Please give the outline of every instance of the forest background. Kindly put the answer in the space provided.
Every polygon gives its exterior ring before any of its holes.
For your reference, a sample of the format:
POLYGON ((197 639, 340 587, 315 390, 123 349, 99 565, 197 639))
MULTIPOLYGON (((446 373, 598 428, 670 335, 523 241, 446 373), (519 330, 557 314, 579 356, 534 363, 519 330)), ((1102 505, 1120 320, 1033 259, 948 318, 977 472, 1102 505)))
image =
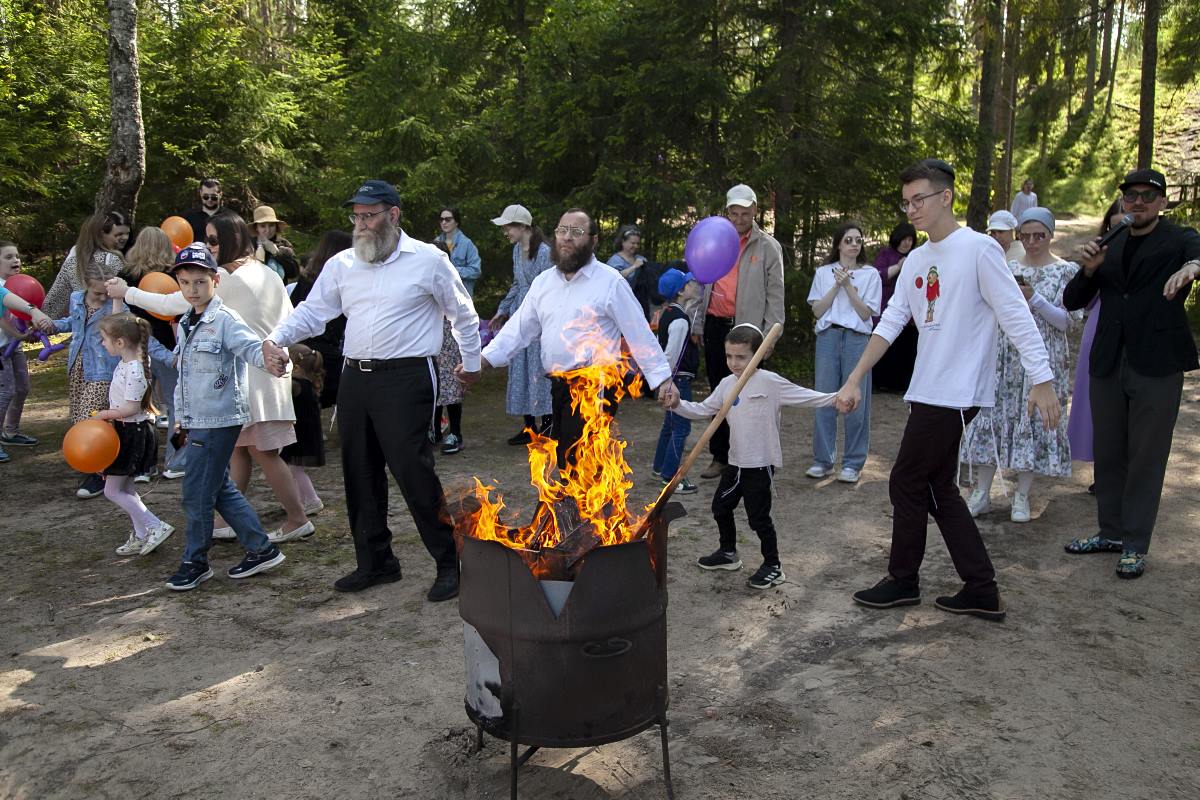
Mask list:
MULTIPOLYGON (((721 211, 725 188, 742 181, 757 189, 764 221, 785 247, 790 319, 805 320, 809 275, 823 261, 832 229, 845 217, 859 218, 877 244, 899 220, 897 170, 917 157, 940 155, 958 167, 958 210, 977 228, 994 208, 1007 208, 1022 179, 1033 178, 1041 201, 1059 214, 1099 214, 1113 198, 1120 175, 1138 163, 1166 171, 1181 218, 1200 219, 1200 89, 1200 0, 693 0, 404 0, 382 4, 343 0, 0 0, 0 238, 15 239, 46 285, 85 217, 97 207, 125 207, 140 227, 195 206, 198 177, 219 177, 229 205, 247 216, 258 203, 273 206, 302 252, 327 228, 347 228, 341 203, 364 178, 385 177, 402 190, 405 230, 431 240, 442 205, 456 206, 485 263, 476 302, 487 317, 511 280, 510 248, 490 220, 508 203, 523 203, 546 230, 569 205, 591 209, 603 225, 599 255, 607 257, 616 225, 636 221, 644 233, 643 251, 660 261, 681 257, 685 235, 696 219, 721 211)), ((788 331, 802 341, 806 325, 788 331)))

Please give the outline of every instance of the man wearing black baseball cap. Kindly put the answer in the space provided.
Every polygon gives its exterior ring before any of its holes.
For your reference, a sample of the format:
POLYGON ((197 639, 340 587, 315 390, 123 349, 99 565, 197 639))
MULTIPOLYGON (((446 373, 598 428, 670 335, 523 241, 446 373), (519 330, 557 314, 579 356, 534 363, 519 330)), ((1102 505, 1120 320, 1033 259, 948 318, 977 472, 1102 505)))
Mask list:
POLYGON ((362 183, 344 205, 352 207, 353 247, 329 259, 308 295, 289 318, 279 324, 264 343, 266 358, 282 363, 288 358, 280 347, 322 333, 327 322, 343 314, 347 319, 343 352, 346 357, 339 388, 337 416, 348 513, 356 551, 357 569, 334 582, 335 589, 352 592, 401 579, 400 564, 392 549, 387 516, 388 500, 387 471, 395 477, 424 544, 436 563, 437 576, 427 596, 430 601, 445 601, 457 595, 459 582, 457 557, 441 485, 435 472, 429 431, 434 418, 438 374, 433 359, 442 348, 444 318, 449 319, 462 355, 462 381, 472 383, 480 371, 479 321, 468 292, 444 251, 409 237, 400 227, 400 198, 393 185, 378 179, 362 183))
POLYGON ((1181 396, 1184 372, 1200 367, 1184 304, 1193 282, 1200 274, 1200 235, 1159 216, 1166 206, 1166 180, 1162 172, 1143 168, 1129 173, 1120 185, 1123 211, 1133 219, 1128 229, 1100 248, 1099 239, 1084 244, 1076 258, 1082 268, 1063 291, 1067 310, 1083 309, 1099 292, 1103 309, 1090 353, 1089 382, 1094 434, 1095 474, 1099 533, 1073 540, 1065 546, 1068 553, 1122 552, 1115 571, 1120 578, 1141 577, 1159 504, 1181 396))

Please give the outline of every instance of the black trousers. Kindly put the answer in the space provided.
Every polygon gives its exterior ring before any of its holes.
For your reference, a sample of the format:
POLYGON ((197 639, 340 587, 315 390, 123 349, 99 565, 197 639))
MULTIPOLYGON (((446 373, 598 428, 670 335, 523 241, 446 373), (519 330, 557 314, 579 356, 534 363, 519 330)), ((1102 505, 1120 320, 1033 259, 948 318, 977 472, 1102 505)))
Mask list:
MULTIPOLYGON (((705 369, 711 392, 724 377, 731 374, 726 362, 724 343, 725 338, 734 325, 733 319, 706 315, 703 328, 705 369)), ((713 459, 724 464, 728 464, 729 438, 729 427, 727 421, 723 421, 709 441, 709 450, 713 459)))
MULTIPOLYGON (((552 407, 550 437, 557 441, 557 459, 559 470, 563 469, 569 461, 568 452, 583 436, 584 420, 579 414, 572 410, 569 384, 563 378, 551 377, 551 393, 552 407)), ((620 402, 607 397, 604 408, 610 416, 615 416, 620 402)))
POLYGON ((773 467, 744 468, 728 465, 723 468, 718 486, 712 502, 712 510, 719 530, 721 551, 732 552, 736 550, 736 528, 733 513, 740 500, 744 504, 750 526, 759 537, 764 564, 780 565, 777 543, 777 536, 771 515, 773 467))
POLYGON ((359 570, 374 571, 391 569, 396 560, 391 547, 392 535, 387 523, 388 484, 385 466, 398 484, 422 540, 440 572, 458 568, 452 526, 447 513, 442 487, 436 473, 429 434, 437 392, 436 369, 431 359, 414 358, 399 368, 365 373, 347 365, 341 377, 337 414, 348 513, 359 570))
POLYGON ((1183 373, 1160 377, 1142 376, 1131 368, 1123 352, 1116 370, 1104 377, 1090 377, 1090 402, 1093 417, 1096 495, 1100 535, 1124 542, 1125 549, 1147 554, 1158 509, 1182 393, 1183 373))
POLYGON ((959 446, 964 427, 978 414, 978 407, 961 412, 956 409, 913 403, 890 477, 889 490, 894 510, 889 575, 899 583, 914 587, 919 586, 919 571, 925 552, 928 515, 932 515, 942 535, 954 565, 967 590, 981 594, 996 593, 995 572, 977 526, 970 514, 957 485, 959 446))

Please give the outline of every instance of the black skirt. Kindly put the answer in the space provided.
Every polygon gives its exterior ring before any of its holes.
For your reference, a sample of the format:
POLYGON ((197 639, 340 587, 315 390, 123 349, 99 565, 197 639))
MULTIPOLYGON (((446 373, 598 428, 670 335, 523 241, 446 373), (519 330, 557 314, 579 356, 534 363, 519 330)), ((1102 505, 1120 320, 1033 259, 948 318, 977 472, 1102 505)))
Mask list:
POLYGON ((157 444, 156 431, 152 420, 131 423, 116 421, 114 426, 120 441, 120 450, 115 462, 104 471, 105 475, 124 476, 133 476, 151 472, 157 463, 157 444))
POLYGON ((297 441, 283 448, 281 455, 285 462, 291 465, 303 467, 320 467, 326 464, 323 432, 321 425, 321 405, 313 385, 308 379, 293 377, 293 401, 296 418, 294 427, 297 441))

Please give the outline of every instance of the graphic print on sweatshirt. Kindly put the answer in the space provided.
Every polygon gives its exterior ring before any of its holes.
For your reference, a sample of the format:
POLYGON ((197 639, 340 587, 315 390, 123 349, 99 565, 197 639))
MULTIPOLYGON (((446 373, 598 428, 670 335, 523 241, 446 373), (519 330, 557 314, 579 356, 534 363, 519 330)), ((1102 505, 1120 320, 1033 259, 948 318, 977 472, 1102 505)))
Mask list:
POLYGON ((931 265, 924 279, 919 275, 915 278, 915 285, 918 290, 924 289, 927 306, 925 321, 925 326, 934 325, 935 306, 940 294, 940 279, 936 265, 931 265))

